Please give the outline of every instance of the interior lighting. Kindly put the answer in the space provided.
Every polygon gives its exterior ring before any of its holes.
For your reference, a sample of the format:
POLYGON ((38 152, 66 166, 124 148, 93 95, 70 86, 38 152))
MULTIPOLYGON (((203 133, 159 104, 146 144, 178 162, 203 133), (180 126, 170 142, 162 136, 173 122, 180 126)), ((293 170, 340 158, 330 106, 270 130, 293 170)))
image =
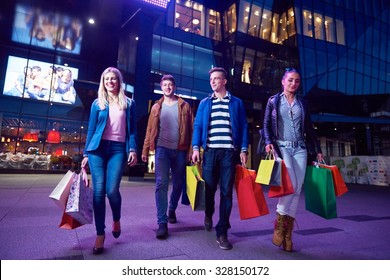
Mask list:
POLYGON ((47 143, 54 143, 52 144, 60 143, 61 139, 61 136, 59 131, 58 131, 53 130, 49 131, 47 139, 47 143))
POLYGON ((91 17, 88 21, 88 23, 92 24, 91 25, 95 24, 95 20, 92 18, 91 17))

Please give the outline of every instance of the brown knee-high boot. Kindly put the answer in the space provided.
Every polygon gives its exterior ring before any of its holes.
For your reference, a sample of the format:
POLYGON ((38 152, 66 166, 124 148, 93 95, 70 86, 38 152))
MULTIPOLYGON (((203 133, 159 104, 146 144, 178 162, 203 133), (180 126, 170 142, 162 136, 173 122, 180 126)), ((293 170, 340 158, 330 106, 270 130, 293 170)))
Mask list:
POLYGON ((284 227, 285 231, 284 234, 283 249, 288 252, 291 252, 293 249, 292 234, 294 226, 294 221, 296 220, 292 217, 286 215, 284 221, 284 227))
POLYGON ((285 228, 284 223, 285 225, 285 217, 287 217, 288 216, 281 215, 278 213, 277 212, 277 217, 275 221, 274 227, 274 231, 273 236, 272 243, 278 247, 282 245, 284 238, 285 233, 284 235, 285 228))

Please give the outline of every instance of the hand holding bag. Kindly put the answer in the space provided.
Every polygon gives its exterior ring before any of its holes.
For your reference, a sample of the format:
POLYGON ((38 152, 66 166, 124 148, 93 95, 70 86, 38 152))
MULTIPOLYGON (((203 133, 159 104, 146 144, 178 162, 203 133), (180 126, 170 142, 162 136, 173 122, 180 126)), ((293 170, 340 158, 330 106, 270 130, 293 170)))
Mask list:
POLYGON ((269 152, 266 157, 265 159, 261 160, 259 165, 257 174, 255 182, 266 185, 270 185, 271 176, 274 168, 275 162, 274 154, 271 152, 269 152))
POLYGON ((320 164, 319 163, 319 167, 324 168, 326 168, 332 171, 332 176, 334 185, 335 195, 338 197, 348 192, 348 189, 338 168, 336 165, 326 165, 326 163, 324 162, 320 164))
POLYGON ((255 170, 250 170, 240 165, 236 165, 236 174, 235 181, 237 196, 238 205, 240 217, 241 220, 249 219, 269 214, 269 210, 262 190, 261 185, 255 182, 256 174, 255 170))
POLYGON ((193 211, 198 211, 205 210, 205 183, 203 179, 201 177, 197 165, 192 165, 194 166, 187 166, 186 169, 186 190, 189 201, 193 211))
POLYGON ((59 183, 57 185, 49 196, 56 204, 61 210, 65 209, 69 194, 70 190, 72 184, 74 179, 75 173, 69 170, 63 177, 59 183))
POLYGON ((65 211, 65 213, 72 217, 80 223, 83 224, 91 224, 93 220, 93 193, 92 189, 88 187, 88 181, 87 174, 85 168, 82 168, 80 173, 75 175, 70 191, 65 211))

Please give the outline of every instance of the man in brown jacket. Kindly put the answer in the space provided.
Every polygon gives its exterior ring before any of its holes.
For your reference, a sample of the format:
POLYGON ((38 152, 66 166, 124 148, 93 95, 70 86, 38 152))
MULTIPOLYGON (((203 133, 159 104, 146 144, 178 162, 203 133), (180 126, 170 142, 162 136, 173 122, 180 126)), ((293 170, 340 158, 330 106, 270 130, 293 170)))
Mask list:
POLYGON ((163 97, 152 106, 148 121, 148 123, 142 153, 142 160, 147 163, 150 150, 155 152, 155 169, 156 185, 155 196, 157 211, 157 222, 159 226, 155 236, 159 239, 166 239, 168 236, 168 231, 167 222, 176 223, 176 210, 180 196, 185 185, 186 161, 191 159, 191 142, 193 126, 193 115, 192 110, 189 104, 181 98, 175 95, 175 81, 173 76, 169 75, 164 75, 161 80, 160 85, 163 92, 163 97), (168 192, 170 173, 172 178, 172 191, 170 196, 168 216, 167 214, 168 202, 168 192))

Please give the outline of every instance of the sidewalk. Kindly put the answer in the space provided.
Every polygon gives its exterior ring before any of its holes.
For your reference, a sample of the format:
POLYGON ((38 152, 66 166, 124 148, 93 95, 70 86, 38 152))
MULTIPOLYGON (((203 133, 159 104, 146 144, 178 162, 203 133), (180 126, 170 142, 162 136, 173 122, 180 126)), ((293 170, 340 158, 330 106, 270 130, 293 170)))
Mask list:
MULTIPOLYGON (((153 180, 139 181, 128 181, 128 177, 123 177, 121 187, 122 201, 122 235, 117 240, 111 236, 111 212, 107 206, 105 254, 95 256, 91 253, 95 238, 95 230, 93 225, 86 225, 74 230, 66 230, 58 228, 61 215, 60 210, 48 197, 55 185, 59 182, 63 175, 59 174, 0 174, 0 260, 66 260, 71 259, 84 260, 209 260, 345 260, 390 260, 390 188, 358 185, 349 185, 349 192, 341 197, 337 198, 339 218, 330 220, 326 220, 309 212, 304 209, 304 198, 302 194, 297 216, 297 222, 293 236, 295 252, 287 253, 276 247, 271 242, 277 199, 267 199, 270 211, 269 215, 248 220, 240 220, 236 200, 234 200, 229 237, 234 249, 227 251, 221 250, 216 242, 215 231, 208 232, 203 229, 204 211, 193 212, 189 206, 179 205, 177 212, 178 224, 169 225, 169 239, 161 241, 155 238, 156 220, 153 180)), ((214 216, 214 225, 219 217, 217 212, 214 216)), ((219 196, 217 192, 216 206, 218 210, 219 196)))

